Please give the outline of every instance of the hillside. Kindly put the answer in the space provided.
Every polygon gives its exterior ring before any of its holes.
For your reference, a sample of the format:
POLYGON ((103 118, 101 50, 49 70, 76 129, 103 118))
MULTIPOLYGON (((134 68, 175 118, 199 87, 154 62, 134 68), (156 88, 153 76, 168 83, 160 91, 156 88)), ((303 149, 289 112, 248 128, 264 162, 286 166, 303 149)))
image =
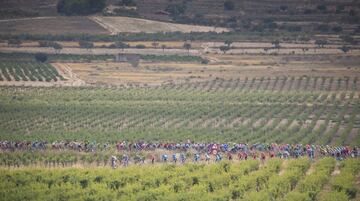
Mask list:
MULTIPOLYGON (((358 22, 360 21, 360 2, 355 0, 345 0, 341 1, 327 0, 301 1, 279 0, 261 0, 257 1, 243 0, 243 1, 231 0, 131 0, 136 4, 129 7, 123 5, 121 0, 107 0, 107 8, 102 12, 97 15, 123 16, 174 22, 185 24, 193 24, 232 28, 243 33, 254 32, 268 34, 279 33, 283 34, 289 33, 307 35, 315 34, 340 35, 358 34, 360 30, 358 22)), ((43 1, 37 0, 4 0, 0 2, 0 18, 4 19, 11 18, 50 16, 59 15, 56 11, 56 6, 57 0, 47 0, 43 1)))
POLYGON ((39 16, 50 16, 57 15, 56 9, 56 5, 58 0, 1 0, 0 3, 0 18, 4 19, 7 18, 32 17, 39 16))
POLYGON ((338 1, 327 0, 323 1, 318 0, 312 1, 297 1, 267 0, 253 1, 247 0, 239 1, 231 0, 233 6, 227 9, 224 6, 225 0, 189 0, 191 1, 175 0, 171 1, 165 0, 137 0, 137 9, 139 14, 146 18, 181 21, 188 22, 206 24, 217 24, 221 26, 229 26, 241 31, 246 30, 261 31, 265 29, 275 30, 282 29, 292 32, 301 31, 329 31, 340 32, 342 31, 351 32, 358 28, 359 14, 359 2, 350 0, 338 1), (171 11, 173 7, 179 8, 183 8, 184 12, 177 15, 173 15, 167 16, 156 14, 160 11, 171 11), (319 27, 319 24, 324 24, 330 27, 319 27), (339 28, 331 29, 341 25, 343 30, 339 28))

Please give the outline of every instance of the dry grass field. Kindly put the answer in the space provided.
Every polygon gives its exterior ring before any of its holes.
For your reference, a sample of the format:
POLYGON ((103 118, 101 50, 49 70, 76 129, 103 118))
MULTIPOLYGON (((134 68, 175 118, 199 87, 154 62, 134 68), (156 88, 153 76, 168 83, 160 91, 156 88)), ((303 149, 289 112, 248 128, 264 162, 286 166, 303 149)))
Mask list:
POLYGON ((192 63, 166 62, 148 62, 142 61, 137 68, 125 62, 120 63, 112 62, 73 63, 57 63, 56 66, 60 66, 65 65, 69 68, 81 79, 90 84, 130 85, 134 84, 147 85, 155 85, 171 83, 202 82, 217 79, 222 79, 227 80, 236 79, 270 77, 278 77, 282 76, 291 77, 311 76, 324 77, 360 77, 360 69, 355 67, 356 63, 347 64, 354 67, 342 68, 341 57, 338 64, 326 60, 326 57, 315 62, 307 61, 297 62, 295 58, 291 58, 285 63, 286 58, 273 56, 265 56, 213 55, 209 55, 214 61, 208 64, 192 63))
POLYGON ((166 32, 176 32, 176 31, 189 33, 190 32, 207 32, 211 31, 218 32, 226 32, 230 30, 223 28, 210 27, 180 24, 171 23, 149 20, 133 18, 125 17, 109 17, 95 16, 90 18, 109 31, 113 34, 122 33, 127 33, 125 32, 134 33, 143 32, 147 33, 166 32))

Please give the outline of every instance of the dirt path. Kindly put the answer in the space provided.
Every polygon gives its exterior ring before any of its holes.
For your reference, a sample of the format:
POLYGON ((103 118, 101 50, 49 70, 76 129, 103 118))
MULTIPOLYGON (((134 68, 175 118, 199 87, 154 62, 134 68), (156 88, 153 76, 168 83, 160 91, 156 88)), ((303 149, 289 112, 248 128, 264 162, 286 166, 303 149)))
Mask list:
POLYGON ((112 35, 116 35, 118 33, 117 29, 110 24, 107 24, 103 22, 100 18, 96 16, 89 17, 90 20, 92 20, 97 23, 105 29, 109 31, 111 34, 112 35))
POLYGON ((341 173, 340 169, 339 165, 340 167, 340 163, 338 162, 337 162, 333 171, 331 174, 331 176, 328 181, 323 187, 321 191, 318 195, 319 197, 321 194, 325 194, 332 191, 331 186, 331 182, 330 182, 332 177, 340 174, 341 173))
POLYGON ((72 71, 70 67, 66 64, 61 64, 56 63, 52 64, 58 71, 60 75, 67 79, 63 81, 59 80, 55 82, 55 81, 46 82, 44 81, 2 81, 0 82, 0 86, 23 86, 40 87, 44 87, 65 86, 86 86, 87 84, 82 80, 74 73, 72 71))
POLYGON ((280 170, 278 174, 280 176, 284 174, 288 166, 289 161, 288 160, 284 160, 281 166, 280 170))
POLYGON ((305 174, 306 176, 311 175, 314 171, 315 163, 312 163, 310 167, 306 172, 305 174))
POLYGON ((360 192, 359 194, 360 190, 360 175, 359 173, 356 177, 356 188, 358 189, 358 193, 356 195, 355 199, 352 201, 359 201, 360 199, 360 192))
POLYGON ((85 81, 81 80, 75 73, 73 73, 72 69, 66 64, 54 63, 53 66, 58 69, 59 73, 66 79, 68 83, 71 83, 71 86, 82 86, 86 85, 85 81))
POLYGON ((23 21, 30 20, 45 19, 53 19, 57 17, 34 17, 32 18, 25 18, 9 19, 4 19, 0 20, 0 22, 8 22, 23 21))

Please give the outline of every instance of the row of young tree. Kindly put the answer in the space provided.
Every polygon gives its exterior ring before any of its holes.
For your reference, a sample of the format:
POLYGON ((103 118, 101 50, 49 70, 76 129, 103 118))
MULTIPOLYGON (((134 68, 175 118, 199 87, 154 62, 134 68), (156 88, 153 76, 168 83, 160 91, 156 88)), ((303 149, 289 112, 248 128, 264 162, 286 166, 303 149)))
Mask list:
MULTIPOLYGON (((60 43, 51 41, 39 41, 39 47, 53 47, 56 53, 60 53, 63 47, 60 43)), ((131 48, 130 45, 125 42, 117 41, 109 45, 103 45, 99 48, 110 48, 112 49, 117 48, 123 50, 127 48, 131 48)), ((234 47, 230 46, 235 42, 231 40, 225 40, 223 45, 219 47, 219 50, 225 54, 234 47)), ((80 48, 88 49, 89 51, 95 47, 94 42, 82 40, 78 42, 80 48)), ((281 43, 279 39, 271 41, 273 47, 269 48, 264 48, 264 51, 267 52, 271 49, 275 49, 280 50, 281 48, 281 43)), ((326 40, 322 39, 318 39, 313 43, 319 48, 326 48, 324 47, 330 43, 326 40)), ((20 47, 22 41, 18 39, 9 39, 8 42, 8 46, 14 47, 20 47)), ((170 48, 164 44, 160 45, 160 42, 155 41, 150 44, 154 49, 161 48, 165 53, 165 49, 170 48)), ((344 45, 338 48, 340 50, 346 54, 348 52, 352 50, 352 47, 348 45, 344 45)), ((190 49, 192 48, 191 41, 187 41, 183 43, 183 48, 187 50, 190 55, 190 49)), ((352 45, 356 45, 357 41, 353 40, 350 36, 343 40, 349 41, 352 45)), ((142 49, 146 48, 146 46, 142 44, 138 44, 132 47, 132 48, 142 49)), ((303 52, 309 51, 309 48, 302 48, 303 52)))

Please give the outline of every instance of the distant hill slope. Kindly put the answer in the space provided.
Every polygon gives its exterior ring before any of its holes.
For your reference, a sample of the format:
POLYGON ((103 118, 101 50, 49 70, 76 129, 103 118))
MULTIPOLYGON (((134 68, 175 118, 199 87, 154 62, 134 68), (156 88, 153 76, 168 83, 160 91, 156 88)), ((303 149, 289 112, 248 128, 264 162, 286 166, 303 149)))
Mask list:
POLYGON ((360 13, 360 1, 354 0, 344 0, 340 1, 332 0, 314 0, 310 1, 304 0, 243 0, 229 0, 234 3, 233 9, 229 10, 225 9, 224 4, 225 0, 137 0, 137 10, 140 16, 151 19, 170 20, 174 20, 180 22, 207 24, 232 27, 241 30, 261 31, 264 29, 283 29, 291 32, 302 31, 317 31, 322 32, 324 31, 331 32, 335 30, 334 32, 352 32, 359 29, 360 13), (184 14, 175 15, 165 15, 159 11, 171 11, 174 7, 179 8, 184 8, 184 14), (319 24, 325 24, 329 26, 319 27, 319 24), (333 28, 337 26, 341 26, 341 28, 333 28))
POLYGON ((56 7, 58 0, 0 0, 0 18, 12 18, 25 17, 46 16, 50 16, 57 15, 56 7))
MULTIPOLYGON (((265 32, 263 33, 276 32, 283 33, 290 32, 303 35, 310 34, 325 34, 342 35, 353 34, 358 35, 360 32, 360 1, 358 0, 292 0, 188 0, 133 0, 137 6, 130 9, 126 7, 119 7, 121 0, 107 0, 109 8, 114 8, 118 11, 110 14, 118 16, 134 16, 153 20, 170 21, 185 24, 193 24, 232 28, 238 31, 245 32, 265 32), (229 7, 224 6, 225 1, 232 2, 233 5, 229 7)), ((58 15, 56 11, 56 5, 58 0, 0 0, 0 18, 13 18, 26 17, 51 16, 58 15)))

